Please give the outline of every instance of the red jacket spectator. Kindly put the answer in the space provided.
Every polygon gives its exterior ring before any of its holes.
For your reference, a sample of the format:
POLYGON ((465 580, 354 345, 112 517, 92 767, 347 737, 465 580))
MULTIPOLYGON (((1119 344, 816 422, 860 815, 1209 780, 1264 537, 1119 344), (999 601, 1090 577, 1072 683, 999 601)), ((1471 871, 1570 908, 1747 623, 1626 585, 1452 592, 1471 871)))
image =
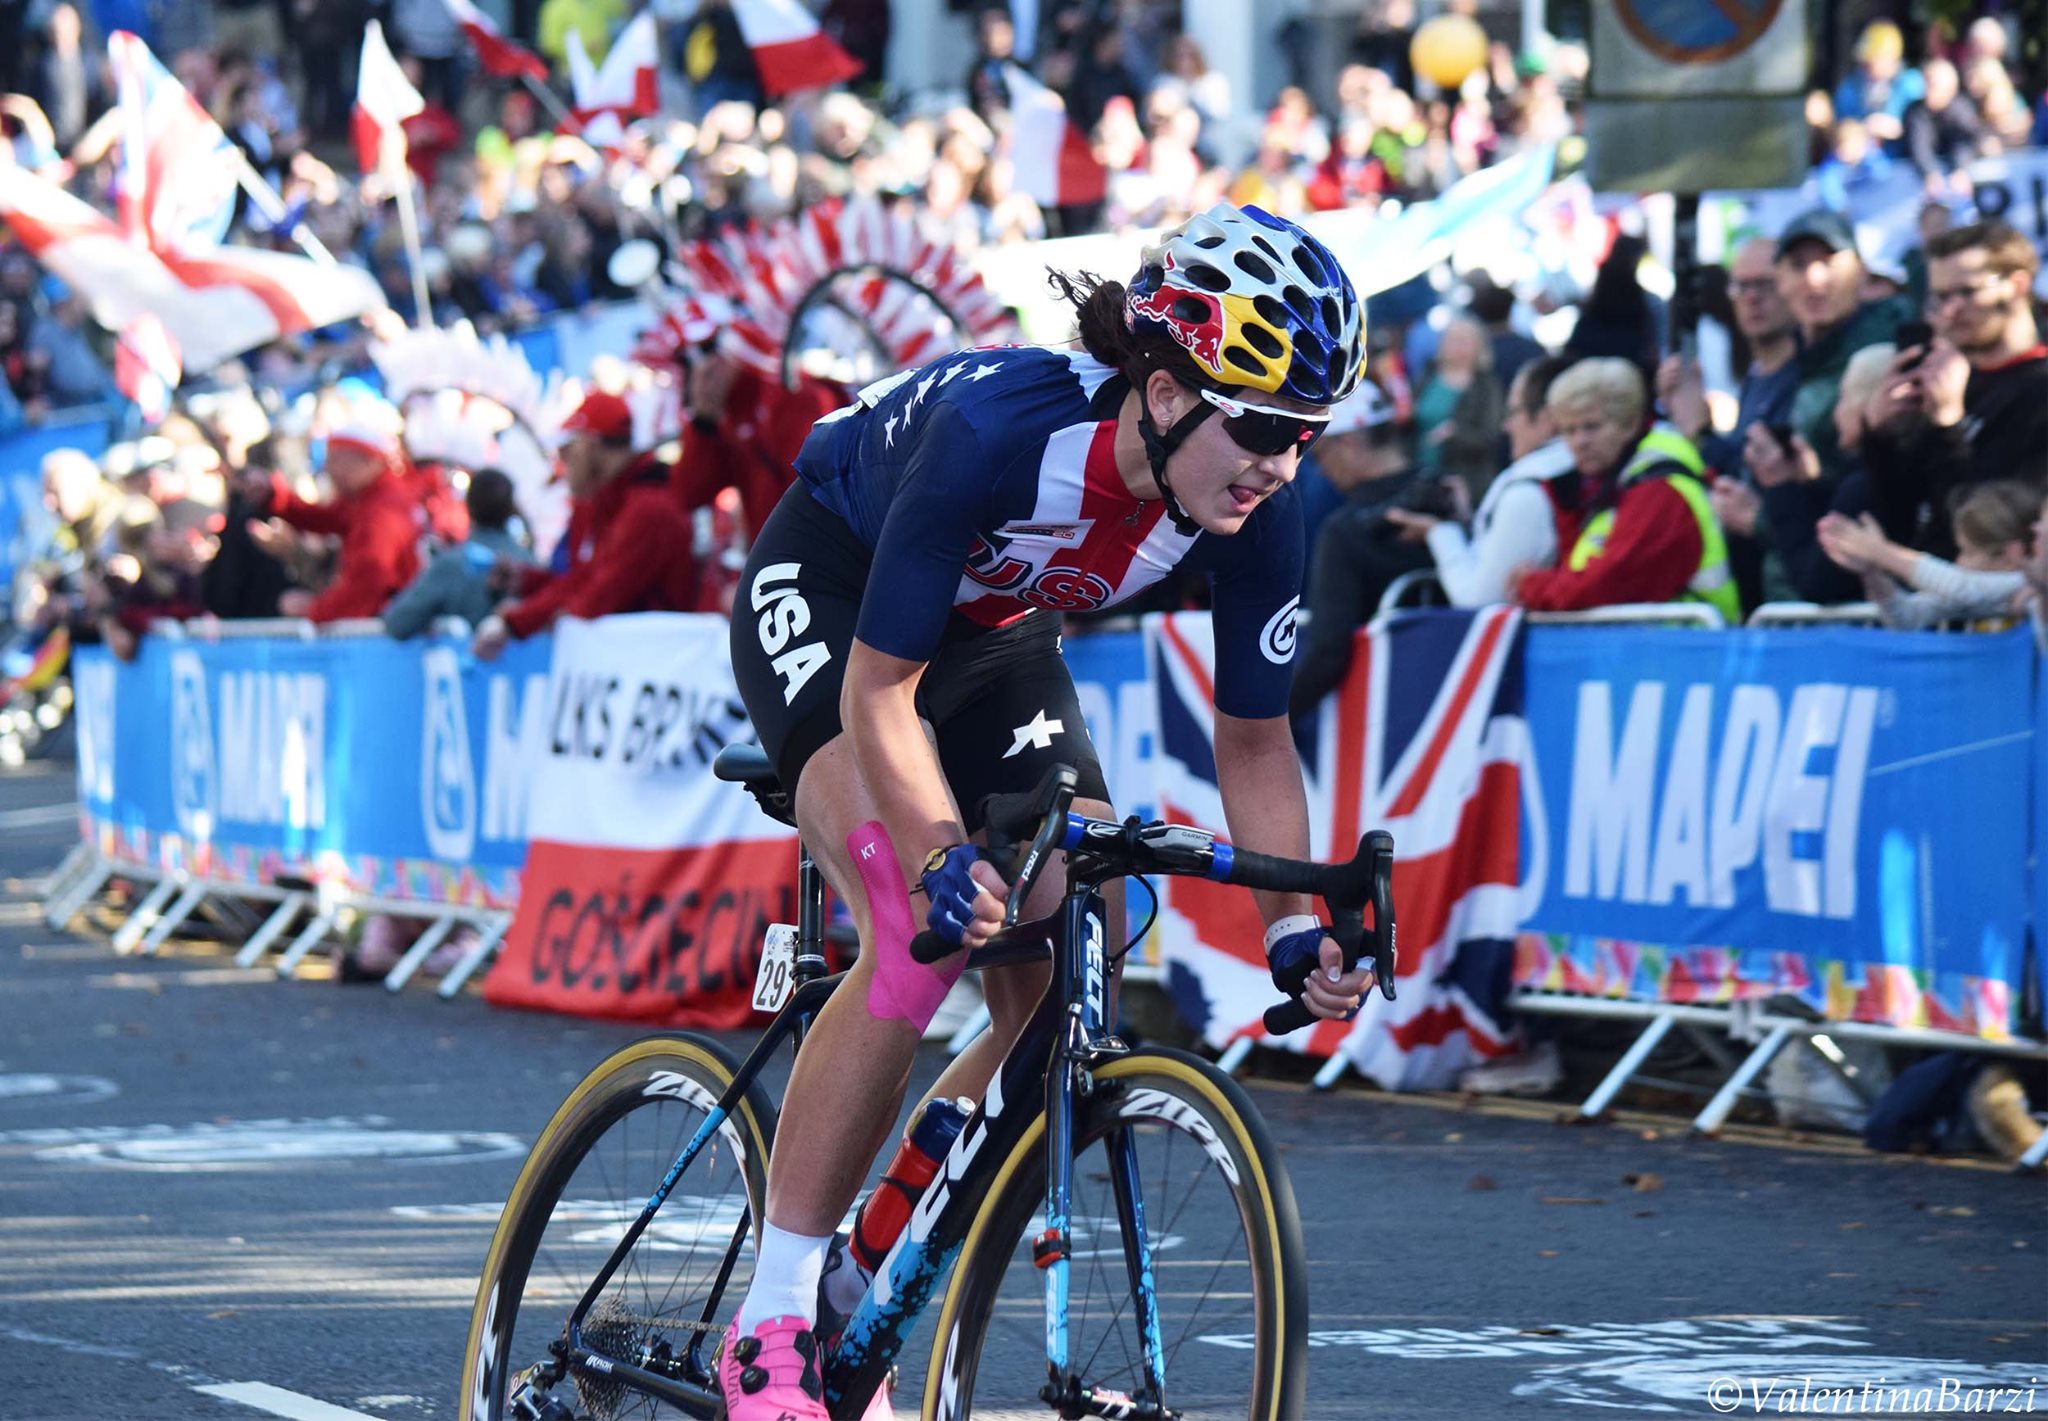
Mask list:
POLYGON ((793 460, 817 419, 846 403, 846 395, 833 383, 800 373, 796 390, 720 355, 707 355, 696 360, 691 373, 690 414, 674 476, 674 489, 686 511, 709 505, 725 486, 738 489, 749 538, 757 533, 794 476, 793 460))
POLYGON ((406 479, 423 513, 427 529, 438 542, 451 546, 467 542, 469 535, 469 515, 463 496, 456 491, 449 477, 449 466, 435 461, 412 464, 406 479))
POLYGON ((690 517, 677 506, 669 489, 670 471, 651 453, 639 455, 626 469, 603 486, 591 501, 591 526, 596 541, 592 557, 505 610, 502 617, 513 634, 524 639, 549 626, 560 615, 588 619, 616 613, 657 610, 686 611, 697 609, 698 581, 690 517))
POLYGON ((340 562, 335 579, 329 587, 294 610, 281 604, 281 610, 318 622, 378 616, 387 602, 414 579, 420 568, 417 546, 421 531, 421 516, 415 493, 397 468, 398 452, 395 438, 372 430, 348 429, 330 433, 327 442, 327 472, 340 497, 328 502, 312 502, 299 497, 281 477, 270 475, 269 506, 271 514, 304 531, 341 536, 340 562))
MULTIPOLYGON (((697 608, 698 584, 690 517, 672 497, 670 472, 653 453, 633 454, 631 412, 621 398, 600 392, 590 395, 563 426, 572 439, 562 452, 573 490, 589 489, 586 534, 571 545, 572 568, 501 612, 496 619, 514 636, 529 637, 564 615, 588 619, 616 613, 657 610, 689 611, 697 608), (577 561, 579 548, 594 543, 587 560, 577 561)), ((494 653, 499 638, 487 623, 479 630, 478 651, 494 653)))
MULTIPOLYGON (((1680 597, 1700 564, 1702 545, 1699 530, 1690 507, 1667 478, 1646 477, 1627 484, 1611 504, 1614 525, 1602 552, 1577 570, 1566 567, 1528 572, 1520 581, 1517 599, 1528 610, 1573 611, 1620 604, 1665 602, 1680 597)), ((1557 505, 1554 510, 1559 548, 1568 553, 1579 545, 1584 521, 1579 508, 1557 505)), ((1578 500, 1591 504, 1598 496, 1598 481, 1589 489, 1582 479, 1578 500)))

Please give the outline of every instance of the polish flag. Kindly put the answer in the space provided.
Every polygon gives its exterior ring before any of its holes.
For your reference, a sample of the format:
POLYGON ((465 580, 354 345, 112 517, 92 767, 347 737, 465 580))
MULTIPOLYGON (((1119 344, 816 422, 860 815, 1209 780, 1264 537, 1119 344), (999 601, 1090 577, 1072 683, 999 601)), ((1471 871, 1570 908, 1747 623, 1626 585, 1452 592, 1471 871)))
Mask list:
POLYGON ((443 0, 447 9, 475 50, 479 63, 486 73, 503 78, 527 78, 537 82, 545 82, 548 76, 547 65, 538 55, 503 36, 493 21, 467 0, 443 0))
POLYGON ((183 369, 197 372, 282 337, 357 317, 386 304, 374 278, 360 268, 322 263, 287 253, 232 246, 135 242, 109 218, 27 169, 0 167, 0 217, 41 263, 89 301, 97 321, 109 330, 123 331, 139 317, 153 313, 183 356, 183 369))
POLYGON ((358 97, 352 112, 351 133, 362 172, 401 173, 405 160, 404 120, 424 110, 424 99, 407 79, 390 50, 378 21, 371 19, 366 26, 359 67, 358 97))
POLYGON ((773 99, 799 90, 829 86, 854 78, 862 72, 862 64, 821 31, 813 15, 797 0, 732 0, 732 10, 754 59, 766 97, 773 99))
POLYGON ((1063 98, 1016 65, 1009 65, 1004 70, 1011 102, 1011 153, 1014 169, 1013 186, 1043 206, 1084 205, 1103 201, 1107 188, 1107 169, 1094 157, 1086 135, 1069 118, 1063 98))
POLYGON ((138 406, 145 422, 154 425, 161 422, 169 412, 172 394, 182 379, 182 360, 177 344, 158 315, 146 312, 128 323, 121 331, 115 349, 114 374, 119 390, 138 406))
POLYGON ((598 148, 617 148, 627 124, 659 112, 660 102, 656 74, 658 66, 658 37, 652 11, 642 11, 620 32, 600 67, 592 64, 575 28, 566 31, 566 52, 573 93, 572 114, 584 139, 598 148))

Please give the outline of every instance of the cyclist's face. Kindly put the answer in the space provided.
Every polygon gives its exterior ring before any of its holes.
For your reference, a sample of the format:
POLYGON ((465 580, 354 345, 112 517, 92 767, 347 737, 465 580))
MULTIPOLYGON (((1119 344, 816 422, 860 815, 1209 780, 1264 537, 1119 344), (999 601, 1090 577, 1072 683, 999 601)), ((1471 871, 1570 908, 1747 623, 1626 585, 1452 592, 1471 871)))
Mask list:
MULTIPOLYGON (((1206 531, 1228 536, 1240 530, 1258 506, 1294 479, 1301 464, 1297 447, 1275 455, 1258 455, 1244 448, 1231 436, 1223 411, 1213 410, 1174 452, 1167 465, 1168 482, 1190 518, 1206 531)), ((1165 430, 1200 402, 1200 396, 1174 383, 1169 396, 1162 400, 1162 387, 1155 383, 1151 390, 1154 417, 1165 430)), ((1276 395, 1246 395, 1260 406, 1318 415, 1324 410, 1276 395)))

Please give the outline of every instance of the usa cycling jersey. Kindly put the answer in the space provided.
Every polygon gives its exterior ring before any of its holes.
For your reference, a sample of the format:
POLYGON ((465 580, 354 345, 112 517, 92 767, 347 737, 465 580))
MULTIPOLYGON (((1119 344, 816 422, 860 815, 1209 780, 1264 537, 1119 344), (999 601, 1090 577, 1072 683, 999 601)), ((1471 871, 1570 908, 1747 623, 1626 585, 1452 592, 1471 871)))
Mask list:
POLYGON ((1177 533, 1159 501, 1139 501, 1117 473, 1114 445, 1117 414, 1129 387, 1120 373, 1078 350, 1018 347, 969 350, 871 386, 850 407, 821 419, 795 459, 798 474, 874 553, 875 572, 861 606, 857 636, 878 650, 912 661, 930 661, 955 613, 980 626, 999 627, 1034 611, 1094 611, 1127 600, 1181 566, 1207 573, 1213 589, 1217 709, 1247 719, 1285 714, 1302 577, 1304 535, 1298 498, 1291 483, 1260 503, 1235 536, 1177 533))

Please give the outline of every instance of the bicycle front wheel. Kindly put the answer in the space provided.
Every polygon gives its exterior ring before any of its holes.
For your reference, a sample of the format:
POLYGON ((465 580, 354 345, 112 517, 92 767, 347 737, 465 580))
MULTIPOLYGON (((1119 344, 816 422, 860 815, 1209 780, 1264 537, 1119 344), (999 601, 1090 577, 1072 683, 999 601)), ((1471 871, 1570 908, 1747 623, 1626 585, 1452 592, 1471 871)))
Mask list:
MULTIPOLYGON (((1083 1392, 1160 1402, 1183 1421, 1292 1421, 1301 1414, 1306 1368, 1306 1266, 1293 1191, 1263 1121, 1240 1087, 1206 1061, 1178 1052, 1147 1048, 1096 1070, 1097 1094, 1077 1111, 1071 1242, 1068 1359, 1083 1392), (1151 1396, 1138 1296, 1149 1289, 1159 1311, 1156 1355, 1163 1364, 1164 1397, 1151 1396), (1134 1264, 1133 1224, 1141 1218, 1150 1272, 1134 1264)), ((941 1310, 922 1413, 926 1421, 1020 1421, 1059 1413, 1040 1393, 1046 1382, 1045 1274, 1035 1266, 1029 1241, 1045 1228, 1044 1118, 1042 1114, 1000 1168, 962 1250, 941 1310)))
MULTIPOLYGON (((509 1421, 508 1402, 534 1367, 547 1365, 573 1311, 622 1237, 735 1077, 735 1063, 715 1042, 674 1034, 633 1043, 603 1062, 576 1087, 541 1134, 513 1186, 487 1256, 471 1323, 461 1394, 461 1421, 509 1421)), ((584 1344, 614 1359, 684 1359, 689 1381, 703 1385, 722 1329, 750 1284, 776 1112, 757 1081, 683 1174, 582 1323, 584 1344), (751 1224, 734 1257, 731 1252, 743 1218, 751 1224)), ((596 1372, 567 1375, 553 1390, 582 1417, 652 1417, 657 1403, 596 1372)))

